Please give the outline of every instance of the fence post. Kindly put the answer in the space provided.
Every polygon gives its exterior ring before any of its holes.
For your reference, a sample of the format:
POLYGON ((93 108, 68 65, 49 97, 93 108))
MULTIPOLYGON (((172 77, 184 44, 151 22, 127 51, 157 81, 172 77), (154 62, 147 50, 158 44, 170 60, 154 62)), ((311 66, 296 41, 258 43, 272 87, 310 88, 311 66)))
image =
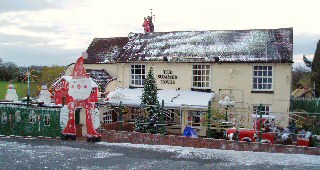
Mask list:
POLYGON ((211 138, 210 125, 211 127, 211 101, 209 101, 208 104, 208 113, 207 128, 207 137, 210 138, 211 138))
POLYGON ((165 131, 164 126, 164 100, 162 100, 161 111, 161 134, 164 134, 165 131))
POLYGON ((260 123, 259 130, 259 141, 261 144, 262 138, 262 127, 261 129, 262 123, 262 104, 260 104, 260 106, 258 108, 260 116, 259 125, 260 123))
POLYGON ((122 103, 120 100, 120 106, 119 104, 120 111, 119 115, 120 123, 120 131, 122 131, 122 124, 123 120, 122 113, 122 103))

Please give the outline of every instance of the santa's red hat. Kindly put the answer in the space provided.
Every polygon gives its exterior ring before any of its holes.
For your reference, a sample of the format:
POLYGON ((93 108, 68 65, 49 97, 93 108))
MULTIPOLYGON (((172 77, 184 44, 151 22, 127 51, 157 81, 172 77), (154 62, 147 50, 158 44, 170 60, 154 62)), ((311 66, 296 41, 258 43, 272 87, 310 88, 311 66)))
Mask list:
POLYGON ((73 76, 73 79, 78 79, 85 78, 87 77, 85 69, 83 65, 84 64, 84 60, 88 58, 88 56, 87 52, 83 52, 81 57, 79 57, 74 67, 72 78, 73 76))

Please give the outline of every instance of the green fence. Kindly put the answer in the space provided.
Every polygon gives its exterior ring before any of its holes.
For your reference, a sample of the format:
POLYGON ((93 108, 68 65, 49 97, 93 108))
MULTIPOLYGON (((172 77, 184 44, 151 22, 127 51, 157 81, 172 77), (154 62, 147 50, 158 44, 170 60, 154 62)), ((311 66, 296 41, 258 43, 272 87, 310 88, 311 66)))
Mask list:
POLYGON ((297 99, 291 99, 290 102, 290 110, 291 112, 298 111, 302 111, 312 113, 320 113, 320 99, 314 98, 299 98, 297 99))
POLYGON ((4 135, 9 136, 9 135, 22 136, 31 136, 35 137, 40 136, 55 138, 56 137, 60 137, 61 130, 60 123, 60 108, 40 107, 29 107, 20 105, 6 104, 0 104, 0 114, 1 118, 0 127, 0 135, 4 135))

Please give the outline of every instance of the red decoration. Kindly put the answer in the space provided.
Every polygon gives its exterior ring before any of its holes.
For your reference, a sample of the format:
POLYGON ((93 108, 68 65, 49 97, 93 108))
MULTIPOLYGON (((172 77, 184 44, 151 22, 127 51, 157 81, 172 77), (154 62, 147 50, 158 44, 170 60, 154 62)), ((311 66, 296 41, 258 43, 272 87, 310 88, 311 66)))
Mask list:
MULTIPOLYGON (((258 140, 260 134, 258 131, 256 135, 256 139, 255 137, 255 133, 256 133, 254 130, 238 130, 238 140, 241 141, 246 137, 246 138, 250 138, 251 141, 254 142, 258 140)), ((273 133, 262 133, 262 139, 267 140, 268 140, 273 144, 275 140, 275 137, 273 133)), ((227 135, 227 136, 232 133, 235 133, 236 131, 236 129, 229 129, 226 131, 227 135)))
POLYGON ((76 137, 75 112, 76 108, 81 108, 85 109, 86 115, 87 137, 88 140, 92 140, 96 141, 101 139, 101 135, 96 132, 93 125, 91 113, 95 108, 95 104, 98 100, 97 95, 98 97, 98 91, 97 87, 92 87, 90 83, 92 80, 88 81, 89 77, 86 74, 85 70, 83 66, 84 58, 80 57, 77 61, 75 65, 72 77, 72 80, 67 81, 63 76, 62 79, 59 83, 55 88, 56 93, 55 94, 56 104, 61 104, 64 97, 69 110, 69 119, 65 128, 62 133, 62 135, 67 136, 71 136, 76 137), (88 97, 85 93, 81 93, 88 90, 88 87, 92 88, 91 92, 88 97), (81 82, 75 86, 78 88, 74 88, 74 85, 71 85, 69 90, 70 83, 74 83, 76 82, 81 82))
POLYGON ((309 147, 310 145, 310 140, 308 139, 298 138, 297 141, 297 146, 302 146, 309 147))
POLYGON ((261 122, 262 127, 261 128, 266 125, 264 124, 266 123, 268 119, 266 118, 261 118, 263 119, 258 118, 254 123, 253 125, 253 129, 259 130, 260 128, 260 120, 261 122))
POLYGON ((146 17, 148 18, 144 18, 144 21, 142 25, 144 28, 144 32, 147 33, 154 32, 154 26, 152 22, 152 17, 150 16, 146 17))

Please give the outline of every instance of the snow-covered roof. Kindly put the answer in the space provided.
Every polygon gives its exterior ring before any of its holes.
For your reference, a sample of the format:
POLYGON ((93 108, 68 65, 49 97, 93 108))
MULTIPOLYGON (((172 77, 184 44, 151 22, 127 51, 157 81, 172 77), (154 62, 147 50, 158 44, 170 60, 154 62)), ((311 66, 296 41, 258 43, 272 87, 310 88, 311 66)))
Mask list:
POLYGON ((111 63, 117 60, 118 56, 124 45, 126 45, 128 41, 128 37, 115 37, 111 38, 94 38, 87 50, 88 55, 88 59, 84 61, 87 64, 106 63, 111 63))
MULTIPOLYGON (((57 84, 63 80, 67 81, 68 83, 72 80, 72 76, 63 76, 61 77, 52 84, 53 87, 57 85, 57 84)), ((92 78, 88 78, 90 79, 91 87, 98 87, 98 85, 92 78)))
POLYGON ((90 75, 89 76, 99 85, 99 90, 100 92, 104 92, 106 87, 109 82, 111 82, 113 78, 106 70, 102 69, 86 69, 86 73, 90 75))
POLYGON ((292 62, 293 37, 293 28, 282 28, 280 29, 264 29, 242 30, 228 30, 196 31, 161 32, 156 32, 144 34, 139 34, 135 33, 129 34, 129 42, 124 47, 124 52, 119 57, 118 61, 163 61, 164 59, 170 61, 182 62, 217 61, 218 57, 220 62, 292 62))
MULTIPOLYGON (((160 105, 162 100, 164 100, 164 107, 168 108, 172 108, 184 106, 193 107, 200 107, 198 108, 206 107, 208 106, 208 102, 213 100, 212 99, 216 96, 215 95, 212 91, 211 93, 192 91, 188 90, 158 90, 158 98, 160 105)), ((118 88, 114 91, 109 93, 107 97, 110 104, 115 105, 119 105, 121 99, 123 105, 132 106, 140 106, 141 104, 142 89, 140 88, 133 89, 123 88, 118 88), (119 94, 123 95, 125 97, 120 96, 119 94), (124 98, 122 99, 119 98, 124 98)))
POLYGON ((127 38, 122 37, 94 39, 87 51, 89 56, 85 63, 104 63, 140 61, 199 62, 260 62, 293 63, 293 28, 280 28, 278 29, 261 29, 239 30, 220 30, 198 31, 155 32, 149 33, 130 33, 127 38))

